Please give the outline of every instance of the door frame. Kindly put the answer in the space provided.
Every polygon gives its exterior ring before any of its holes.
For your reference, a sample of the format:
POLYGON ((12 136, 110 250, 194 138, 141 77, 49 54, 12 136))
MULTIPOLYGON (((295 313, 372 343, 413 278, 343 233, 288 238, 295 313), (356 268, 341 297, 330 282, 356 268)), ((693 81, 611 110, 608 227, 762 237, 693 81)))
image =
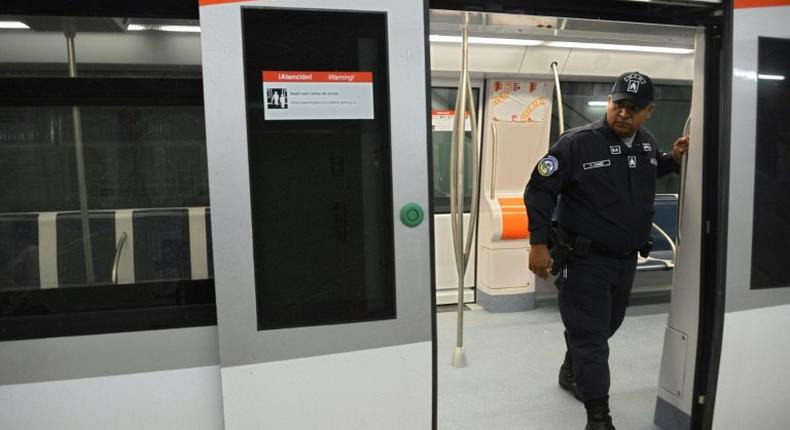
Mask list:
POLYGON ((704 100, 703 171, 702 221, 706 227, 702 239, 700 274, 700 305, 698 316, 697 356, 694 371, 694 390, 692 399, 704 398, 704 402, 694 401, 692 408, 691 429, 711 429, 716 385, 723 332, 726 260, 729 159, 729 125, 730 99, 726 96, 731 73, 732 31, 732 0, 724 0, 720 3, 704 2, 639 2, 631 0, 606 0, 591 2, 580 0, 538 0, 527 3, 516 0, 506 0, 493 3, 483 0, 429 0, 431 9, 593 19, 701 27, 705 29, 705 72, 706 80, 704 100))

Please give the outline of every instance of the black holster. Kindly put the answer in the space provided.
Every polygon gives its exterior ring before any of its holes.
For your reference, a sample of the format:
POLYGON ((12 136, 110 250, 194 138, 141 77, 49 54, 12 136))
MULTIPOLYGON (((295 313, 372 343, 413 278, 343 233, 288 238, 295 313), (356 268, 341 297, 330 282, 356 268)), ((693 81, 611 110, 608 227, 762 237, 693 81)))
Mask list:
POLYGON ((583 258, 589 253, 592 246, 592 241, 582 236, 572 236, 565 231, 555 222, 549 230, 549 248, 552 259, 552 266, 551 273, 555 275, 559 274, 567 265, 569 257, 573 254, 577 257, 583 258))
POLYGON ((552 260, 551 275, 558 275, 567 265, 568 259, 573 250, 567 235, 559 226, 555 224, 550 227, 548 234, 548 244, 550 253, 552 260))
POLYGON ((641 257, 646 258, 648 257, 654 246, 654 242, 653 242, 652 238, 649 238, 647 242, 640 248, 638 252, 641 257))

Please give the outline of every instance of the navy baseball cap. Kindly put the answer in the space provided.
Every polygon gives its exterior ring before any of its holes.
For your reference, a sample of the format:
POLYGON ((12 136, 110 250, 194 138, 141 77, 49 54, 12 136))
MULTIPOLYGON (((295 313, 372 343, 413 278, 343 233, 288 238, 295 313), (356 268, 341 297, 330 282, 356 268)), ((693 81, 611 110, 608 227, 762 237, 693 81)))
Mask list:
POLYGON ((611 93, 612 101, 615 102, 625 100, 630 100, 636 105, 642 107, 652 102, 654 95, 654 87, 651 77, 638 72, 628 72, 623 74, 618 77, 613 86, 611 93))

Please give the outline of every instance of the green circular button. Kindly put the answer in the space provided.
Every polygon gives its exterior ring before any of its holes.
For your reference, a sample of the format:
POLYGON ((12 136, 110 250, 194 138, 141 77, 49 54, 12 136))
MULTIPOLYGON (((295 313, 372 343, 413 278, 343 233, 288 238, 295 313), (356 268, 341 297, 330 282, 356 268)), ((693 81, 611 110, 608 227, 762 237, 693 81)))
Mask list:
POLYGON ((402 223, 408 227, 414 228, 420 225, 424 219, 424 212, 422 208, 419 204, 415 203, 407 203, 401 208, 400 216, 402 223))

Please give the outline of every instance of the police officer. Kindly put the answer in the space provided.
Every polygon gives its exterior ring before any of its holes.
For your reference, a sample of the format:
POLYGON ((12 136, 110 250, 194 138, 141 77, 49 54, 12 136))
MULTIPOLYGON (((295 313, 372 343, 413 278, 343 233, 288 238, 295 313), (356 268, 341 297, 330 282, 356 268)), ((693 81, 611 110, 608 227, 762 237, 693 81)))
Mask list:
POLYGON ((528 211, 531 248, 529 255, 529 269, 542 278, 548 277, 553 263, 549 245, 555 250, 564 246, 571 251, 558 282, 560 311, 564 325, 568 351, 560 373, 560 385, 584 401, 588 419, 586 430, 614 430, 608 406, 608 393, 610 384, 608 340, 622 323, 634 278, 638 251, 648 252, 657 177, 676 171, 682 155, 688 148, 688 138, 678 138, 673 147, 673 154, 659 153, 655 138, 642 126, 654 111, 652 79, 640 72, 629 72, 618 77, 609 96, 606 116, 602 120, 567 131, 552 145, 548 153, 535 167, 525 191, 524 199, 528 211), (549 243, 550 236, 563 244, 549 243))

